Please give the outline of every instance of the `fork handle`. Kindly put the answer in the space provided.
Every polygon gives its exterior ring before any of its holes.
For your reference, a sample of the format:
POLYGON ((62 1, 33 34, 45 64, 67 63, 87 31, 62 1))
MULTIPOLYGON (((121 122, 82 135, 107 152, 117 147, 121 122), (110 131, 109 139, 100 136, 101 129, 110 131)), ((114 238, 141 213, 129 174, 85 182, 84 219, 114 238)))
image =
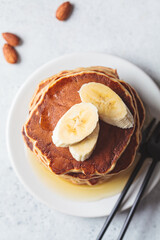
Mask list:
POLYGON ((146 153, 142 153, 140 158, 130 177, 121 193, 110 214, 107 218, 103 226, 96 239, 97 240, 101 240, 103 237, 111 222, 119 208, 129 189, 132 183, 137 175, 143 164, 145 159, 146 159, 146 153))
POLYGON ((144 180, 137 195, 133 205, 128 215, 122 228, 117 240, 122 240, 125 233, 130 222, 137 207, 144 192, 146 188, 151 177, 157 163, 158 162, 153 159, 151 164, 148 170, 144 180))

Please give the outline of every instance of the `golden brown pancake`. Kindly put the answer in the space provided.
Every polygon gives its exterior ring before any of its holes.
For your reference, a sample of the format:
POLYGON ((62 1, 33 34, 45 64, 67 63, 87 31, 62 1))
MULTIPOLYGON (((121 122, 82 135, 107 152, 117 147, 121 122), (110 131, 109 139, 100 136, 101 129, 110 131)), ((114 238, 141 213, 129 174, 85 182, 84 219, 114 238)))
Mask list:
POLYGON ((133 162, 140 138, 140 129, 143 125, 145 113, 143 105, 136 91, 127 84, 119 79, 117 71, 113 69, 102 67, 91 67, 89 68, 81 68, 70 71, 64 71, 49 78, 40 83, 32 99, 30 106, 30 116, 23 128, 24 139, 28 147, 33 151, 34 151, 44 165, 48 167, 51 171, 79 184, 95 184, 104 181, 109 175, 116 174, 125 169, 133 162), (79 162, 74 159, 67 148, 56 148, 52 141, 52 132, 58 121, 69 108, 75 104, 80 102, 78 91, 83 84, 90 82, 99 82, 108 86, 120 96, 133 114, 135 122, 134 127, 130 129, 121 129, 100 121, 100 132, 98 142, 95 150, 89 159, 83 162, 79 162))
POLYGON ((111 88, 121 97, 134 116, 135 114, 135 110, 132 102, 132 98, 128 91, 119 83, 109 78, 102 74, 92 73, 83 73, 81 74, 75 74, 74 76, 64 77, 52 84, 44 95, 43 100, 32 113, 25 127, 28 136, 36 141, 36 147, 39 148, 42 153, 50 162, 51 169, 57 174, 63 174, 71 170, 79 170, 88 175, 92 175, 96 173, 102 174, 112 169, 116 162, 128 143, 134 131, 134 128, 128 129, 121 129, 103 122, 100 123, 101 127, 96 149, 92 155, 87 161, 81 162, 76 161, 71 155, 68 148, 56 148, 52 141, 52 133, 58 121, 69 108, 75 104, 81 102, 78 92, 82 85, 91 81, 103 83, 111 88), (107 151, 105 150, 107 145, 107 151))

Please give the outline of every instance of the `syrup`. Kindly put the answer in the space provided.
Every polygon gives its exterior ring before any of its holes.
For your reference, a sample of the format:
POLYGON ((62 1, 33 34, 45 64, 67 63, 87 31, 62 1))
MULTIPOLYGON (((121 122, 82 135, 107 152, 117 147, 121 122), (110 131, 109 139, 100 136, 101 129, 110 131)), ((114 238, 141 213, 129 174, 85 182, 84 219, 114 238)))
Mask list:
POLYGON ((138 160, 134 161, 134 164, 126 170, 110 178, 107 182, 93 186, 83 185, 76 185, 60 177, 49 171, 46 167, 42 165, 35 155, 34 153, 29 150, 28 149, 27 154, 30 163, 34 170, 36 175, 45 183, 46 187, 48 187, 57 194, 68 198, 73 200, 82 201, 95 201, 103 198, 110 197, 117 194, 121 192, 125 185, 137 161, 138 160))

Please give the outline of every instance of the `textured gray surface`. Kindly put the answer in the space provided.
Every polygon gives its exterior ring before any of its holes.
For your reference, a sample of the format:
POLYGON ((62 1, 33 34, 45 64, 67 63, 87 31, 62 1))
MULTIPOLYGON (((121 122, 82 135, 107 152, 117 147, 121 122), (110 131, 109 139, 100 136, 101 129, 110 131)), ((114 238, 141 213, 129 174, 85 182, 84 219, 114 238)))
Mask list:
MULTIPOLYGON (((13 99, 20 86, 25 80, 35 69, 51 59, 61 55, 74 52, 89 51, 96 51, 113 54, 127 59, 139 66, 144 70, 160 85, 160 69, 159 65, 160 59, 160 33, 159 29, 160 15, 160 1, 142 0, 141 1, 121 0, 114 1, 112 0, 94 0, 72 1, 75 5, 73 13, 69 20, 65 22, 58 22, 54 16, 57 7, 61 1, 49 0, 30 0, 26 1, 16 0, 0 0, 0 32, 10 31, 18 34, 23 40, 23 44, 17 48, 21 58, 20 62, 16 65, 10 65, 6 63, 0 50, 0 80, 1 84, 0 93, 0 108, 1 112, 0 123, 0 222, 0 240, 6 240, 29 239, 40 240, 49 239, 47 240, 80 239, 90 240, 95 239, 104 221, 104 218, 88 219, 81 218, 64 215, 50 209, 44 205, 38 202, 26 191, 17 178, 12 168, 7 152, 5 138, 5 131, 8 112, 13 99)), ((160 199, 159 197, 160 187, 159 183, 154 190, 142 201, 137 211, 124 239, 137 240, 148 239, 158 240, 160 235, 160 199)), ((118 214, 104 239, 115 240, 121 226, 126 215, 127 211, 118 214)), ((0 49, 3 45, 3 40, 0 36, 0 49)))

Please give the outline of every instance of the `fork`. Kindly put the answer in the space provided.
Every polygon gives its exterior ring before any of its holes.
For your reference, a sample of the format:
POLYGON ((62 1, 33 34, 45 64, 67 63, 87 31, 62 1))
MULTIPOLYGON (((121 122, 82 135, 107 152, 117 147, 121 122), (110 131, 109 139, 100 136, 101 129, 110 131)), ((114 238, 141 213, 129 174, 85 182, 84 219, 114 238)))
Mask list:
POLYGON ((122 192, 113 209, 108 217, 105 222, 97 238, 97 240, 103 239, 102 238, 105 232, 117 211, 121 204, 128 190, 136 176, 142 166, 144 161, 147 157, 151 157, 153 159, 151 164, 148 170, 144 180, 137 195, 133 205, 127 217, 119 235, 117 240, 122 240, 125 233, 131 220, 136 209, 151 177, 156 165, 160 159, 160 122, 157 124, 148 141, 148 136, 151 131, 156 120, 154 119, 153 119, 142 135, 142 140, 140 148, 141 157, 122 192))
POLYGON ((127 217, 119 235, 117 240, 122 240, 125 233, 130 222, 143 194, 146 188, 154 170, 158 162, 159 160, 160 162, 160 121, 156 126, 151 136, 144 146, 144 150, 147 155, 147 157, 151 157, 152 158, 152 162, 148 170, 144 180, 141 186, 136 198, 132 207, 127 217))

